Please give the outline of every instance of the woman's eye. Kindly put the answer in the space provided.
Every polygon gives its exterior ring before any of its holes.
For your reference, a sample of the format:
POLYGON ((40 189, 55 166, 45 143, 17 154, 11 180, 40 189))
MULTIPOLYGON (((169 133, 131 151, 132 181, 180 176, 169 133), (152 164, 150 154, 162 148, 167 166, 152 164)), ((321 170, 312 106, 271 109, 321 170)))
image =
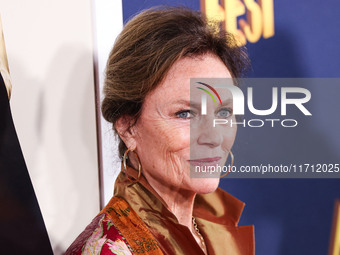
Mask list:
POLYGON ((216 115, 218 116, 216 117, 227 118, 232 114, 232 110, 225 108, 223 108, 219 110, 216 115))
POLYGON ((184 111, 180 111, 176 113, 176 115, 178 118, 187 119, 192 117, 191 111, 189 110, 182 110, 184 111))

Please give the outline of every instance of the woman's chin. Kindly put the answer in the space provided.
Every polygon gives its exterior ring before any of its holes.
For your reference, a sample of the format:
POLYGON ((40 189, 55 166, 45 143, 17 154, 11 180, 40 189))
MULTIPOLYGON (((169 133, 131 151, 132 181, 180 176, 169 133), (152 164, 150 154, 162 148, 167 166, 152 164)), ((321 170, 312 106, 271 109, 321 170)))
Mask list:
POLYGON ((192 191, 193 191, 198 194, 205 194, 214 192, 218 187, 220 178, 191 178, 191 185, 192 191))

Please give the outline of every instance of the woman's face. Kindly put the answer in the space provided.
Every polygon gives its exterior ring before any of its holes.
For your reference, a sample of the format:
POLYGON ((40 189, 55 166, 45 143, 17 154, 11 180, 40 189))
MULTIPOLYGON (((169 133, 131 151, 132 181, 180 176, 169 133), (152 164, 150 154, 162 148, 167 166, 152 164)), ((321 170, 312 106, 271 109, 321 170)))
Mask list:
MULTIPOLYGON (((152 180, 177 190, 179 189, 201 193, 213 192, 218 186, 219 178, 197 178, 190 178, 190 168, 193 172, 196 166, 207 166, 219 164, 223 167, 234 141, 237 127, 221 126, 211 129, 213 118, 235 118, 232 114, 232 103, 221 106, 214 104, 213 100, 208 96, 207 103, 207 114, 202 116, 200 106, 196 108, 190 107, 190 98, 192 105, 200 104, 203 91, 199 90, 190 96, 190 78, 231 78, 229 71, 222 61, 216 55, 207 54, 202 56, 191 58, 187 57, 179 60, 173 65, 162 83, 145 98, 141 115, 131 133, 133 137, 125 142, 129 148, 135 148, 140 158, 144 174, 148 181, 152 180)), ((217 90, 223 101, 231 97, 231 93, 223 89, 217 90)))

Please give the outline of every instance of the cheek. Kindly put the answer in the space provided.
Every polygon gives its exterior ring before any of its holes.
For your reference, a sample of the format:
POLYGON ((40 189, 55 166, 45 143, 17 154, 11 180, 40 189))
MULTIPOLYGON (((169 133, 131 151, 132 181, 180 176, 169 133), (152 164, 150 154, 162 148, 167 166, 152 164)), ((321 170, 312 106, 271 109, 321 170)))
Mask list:
POLYGON ((165 164, 166 164, 168 169, 171 169, 178 174, 180 169, 183 169, 183 165, 190 157, 190 127, 185 125, 181 125, 177 126, 173 126, 162 130, 162 134, 161 141, 163 154, 160 156, 165 164))
POLYGON ((168 161, 176 161, 176 162, 188 159, 190 154, 190 126, 182 123, 176 124, 171 124, 164 122, 159 122, 155 121, 153 124, 147 123, 140 123, 144 125, 139 125, 138 132, 137 147, 140 152, 143 159, 148 161, 148 165, 154 167, 161 167, 160 164, 165 164, 172 163, 168 161))
POLYGON ((158 124, 151 127, 144 127, 143 131, 139 135, 140 139, 137 144, 143 167, 144 174, 158 180, 162 181, 167 180, 167 183, 173 185, 178 186, 182 185, 184 176, 186 176, 183 171, 187 163, 187 161, 190 157, 190 127, 183 125, 170 125, 158 124))
MULTIPOLYGON (((221 129, 221 132, 223 132, 223 137, 222 148, 227 150, 231 150, 235 140, 237 132, 237 126, 235 125, 232 127, 225 127, 223 131, 221 129)), ((237 120, 233 119, 233 123, 234 122, 237 120)))
POLYGON ((190 126, 188 125, 180 125, 167 130, 166 141, 168 145, 169 152, 179 152, 181 151, 190 149, 190 126))

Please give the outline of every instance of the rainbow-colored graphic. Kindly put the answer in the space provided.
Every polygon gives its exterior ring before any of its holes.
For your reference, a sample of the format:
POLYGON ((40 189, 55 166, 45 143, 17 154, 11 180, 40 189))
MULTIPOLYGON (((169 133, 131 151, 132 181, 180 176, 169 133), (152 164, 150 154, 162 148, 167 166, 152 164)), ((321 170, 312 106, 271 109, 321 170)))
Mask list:
MULTIPOLYGON (((220 97, 216 90, 210 85, 207 84, 202 82, 196 82, 199 84, 203 85, 207 87, 212 91, 214 92, 218 99, 222 107, 222 102, 220 97)), ((204 91, 208 94, 209 94, 211 98, 212 98, 216 105, 217 105, 217 103, 212 93, 205 89, 200 87, 195 87, 204 91)))

